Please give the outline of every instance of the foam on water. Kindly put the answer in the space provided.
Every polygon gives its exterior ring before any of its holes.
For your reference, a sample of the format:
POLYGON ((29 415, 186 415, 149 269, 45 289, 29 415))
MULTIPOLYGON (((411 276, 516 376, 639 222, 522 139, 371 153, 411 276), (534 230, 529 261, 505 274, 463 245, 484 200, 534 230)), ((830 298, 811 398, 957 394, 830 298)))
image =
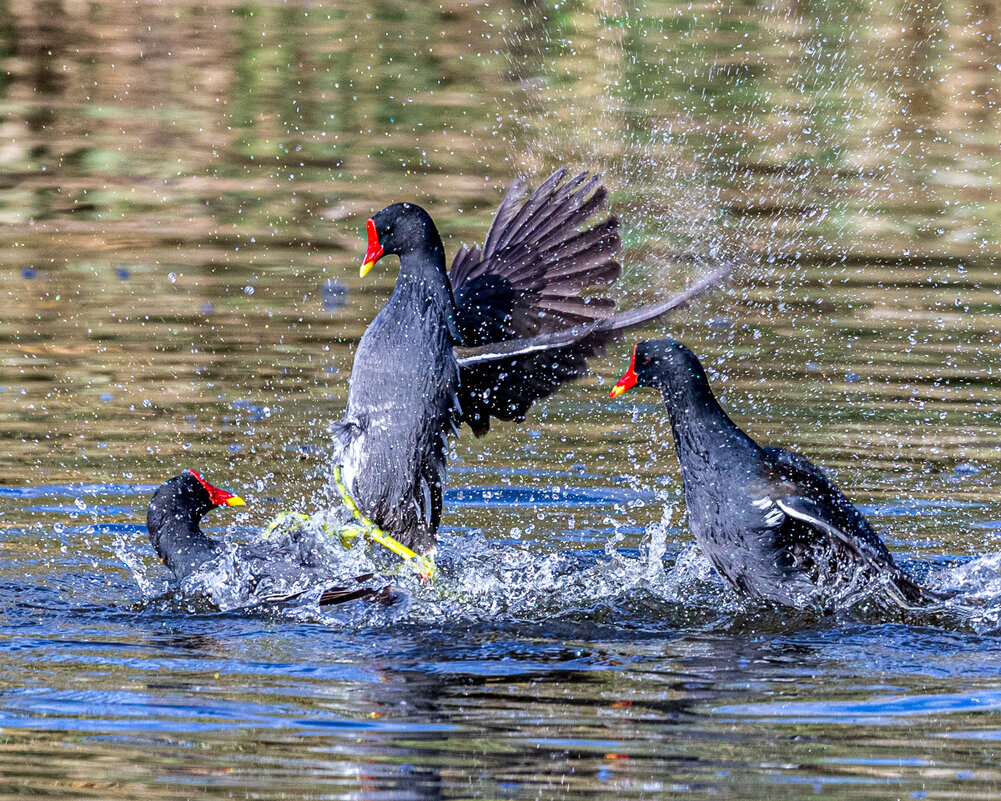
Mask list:
MULTIPOLYGON (((431 586, 379 547, 356 541, 352 547, 326 533, 337 526, 325 511, 314 512, 307 525, 279 529, 267 537, 238 520, 226 529, 212 532, 227 544, 223 554, 178 585, 155 558, 142 525, 108 520, 142 513, 133 498, 151 491, 145 484, 54 485, 9 489, 10 498, 24 502, 23 512, 45 516, 27 524, 41 541, 54 534, 61 553, 74 555, 80 569, 103 570, 96 554, 105 547, 112 564, 124 564, 136 585, 141 607, 169 614, 237 612, 354 628, 406 622, 418 625, 536 623, 555 620, 603 622, 635 631, 689 628, 712 632, 746 626, 749 619, 768 627, 804 617, 742 601, 719 576, 684 531, 671 526, 678 513, 676 496, 669 491, 627 486, 622 476, 610 486, 576 486, 576 473, 537 474, 543 485, 506 486, 469 487, 448 492, 448 504, 457 508, 541 508, 575 512, 596 509, 586 529, 572 527, 560 548, 552 549, 553 535, 537 530, 521 539, 499 540, 495 530, 445 528, 437 552, 439 575, 431 586), (375 574, 367 586, 393 588, 390 603, 357 602, 319 608, 319 594, 328 587, 358 586, 354 577, 375 574), (603 515, 601 508, 622 509, 637 504, 663 508, 662 520, 640 528, 603 515), (269 581, 254 580, 264 562, 280 563, 289 569, 269 581), (71 498, 71 502, 37 505, 37 498, 71 498), (604 547, 581 549, 588 542, 605 543, 604 547), (70 524, 50 519, 62 514, 70 524)), ((900 613, 906 622, 951 630, 994 633, 1001 625, 1001 554, 930 559, 916 552, 897 557, 930 588, 956 596, 931 610, 900 613)), ((925 519, 931 510, 961 508, 944 500, 931 507, 926 503, 894 503, 865 507, 865 513, 878 522, 892 518, 925 519)), ((838 616, 873 623, 898 616, 869 610, 863 597, 838 616)), ((7 529, 6 536, 16 536, 21 529, 7 529)))
POLYGON ((936 588, 942 591, 956 593, 957 599, 969 599, 968 603, 964 604, 968 614, 970 625, 978 632, 994 632, 1001 628, 1001 553, 991 553, 974 558, 969 561, 946 570, 936 577, 936 588))

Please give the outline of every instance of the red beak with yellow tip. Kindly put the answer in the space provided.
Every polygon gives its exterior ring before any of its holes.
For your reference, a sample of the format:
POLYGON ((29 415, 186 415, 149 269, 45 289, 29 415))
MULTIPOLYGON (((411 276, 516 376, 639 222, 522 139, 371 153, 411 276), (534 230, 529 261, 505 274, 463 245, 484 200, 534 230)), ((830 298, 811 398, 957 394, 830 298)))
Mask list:
POLYGON ((364 260, 360 270, 360 277, 365 277, 375 264, 384 254, 384 250, 379 241, 375 222, 371 218, 367 220, 366 226, 368 238, 368 245, 364 260))
POLYGON ((218 488, 210 484, 195 470, 187 470, 202 486, 208 493, 211 503, 215 506, 227 505, 228 506, 245 506, 246 504, 242 498, 225 490, 218 488))
POLYGON ((628 369, 626 372, 615 385, 611 391, 609 397, 615 398, 636 386, 639 379, 635 371, 635 363, 637 344, 634 348, 631 361, 628 369))

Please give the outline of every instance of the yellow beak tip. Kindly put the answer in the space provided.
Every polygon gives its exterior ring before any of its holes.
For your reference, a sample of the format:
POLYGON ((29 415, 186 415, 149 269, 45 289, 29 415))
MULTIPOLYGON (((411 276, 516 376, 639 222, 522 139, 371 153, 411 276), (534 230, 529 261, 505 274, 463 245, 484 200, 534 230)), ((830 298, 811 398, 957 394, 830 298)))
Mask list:
POLYGON ((376 262, 372 261, 367 261, 362 264, 359 273, 360 277, 365 277, 372 268, 376 262))
POLYGON ((246 502, 241 497, 237 496, 233 496, 227 500, 225 505, 232 506, 245 506, 246 502))
POLYGON ((625 389, 617 386, 611 390, 609 397, 614 399, 616 398, 625 392, 625 389))

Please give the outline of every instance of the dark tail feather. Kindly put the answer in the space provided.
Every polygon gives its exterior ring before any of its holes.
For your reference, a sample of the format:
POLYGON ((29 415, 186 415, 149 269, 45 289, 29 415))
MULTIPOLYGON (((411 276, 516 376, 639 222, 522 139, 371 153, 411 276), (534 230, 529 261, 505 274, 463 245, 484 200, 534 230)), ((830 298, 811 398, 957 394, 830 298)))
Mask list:
MULTIPOLYGON (((321 594, 318 602, 320 606, 331 606, 361 600, 384 603, 390 602, 393 597, 393 591, 390 585, 379 587, 366 586, 350 587, 333 587, 325 589, 321 594)), ((267 603, 286 603, 296 600, 311 591, 307 589, 301 592, 285 595, 266 596, 262 600, 267 603)), ((354 577, 357 583, 362 584, 377 578, 375 572, 354 577)))
POLYGON ((365 600, 371 602, 388 603, 392 600, 393 594, 392 587, 388 585, 380 588, 365 587, 359 588, 349 588, 337 587, 326 590, 320 595, 319 606, 331 606, 346 603, 357 600, 365 600))

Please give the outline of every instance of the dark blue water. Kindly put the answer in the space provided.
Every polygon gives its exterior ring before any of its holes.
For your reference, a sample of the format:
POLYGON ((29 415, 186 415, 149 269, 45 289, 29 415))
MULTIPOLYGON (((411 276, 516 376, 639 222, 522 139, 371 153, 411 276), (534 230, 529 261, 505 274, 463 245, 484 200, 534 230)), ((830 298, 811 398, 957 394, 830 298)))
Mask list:
MULTIPOLYGON (((727 796, 925 797, 922 793, 990 795, 999 787, 990 743, 1001 736, 1001 688, 997 668, 1001 643, 990 631, 997 607, 984 608, 976 620, 955 615, 901 623, 796 615, 744 605, 722 586, 676 526, 652 525, 641 535, 609 528, 568 533, 563 549, 545 548, 533 537, 484 538, 481 532, 452 529, 444 536, 439 559, 444 576, 433 591, 403 582, 394 604, 323 610, 304 602, 229 613, 193 612, 155 563, 140 522, 151 486, 115 483, 7 488, 4 493, 0 722, 4 735, 8 787, 54 794, 67 776, 100 777, 107 792, 130 796, 139 787, 154 797, 256 793, 377 798, 727 796), (124 567, 121 552, 137 557, 138 574, 124 567)), ((610 514, 634 502, 659 503, 656 493, 613 484, 563 489, 574 473, 510 474, 469 469, 466 488, 449 491, 452 520, 477 507, 528 516, 542 509, 610 514)), ((962 571, 994 569, 992 560, 944 556, 913 542, 899 558, 931 582, 973 585, 962 571)), ((865 509, 880 527, 916 515, 949 519, 972 504, 939 503, 878 504, 865 509)), ((239 539, 254 537, 254 526, 237 521, 213 532, 239 539)))

